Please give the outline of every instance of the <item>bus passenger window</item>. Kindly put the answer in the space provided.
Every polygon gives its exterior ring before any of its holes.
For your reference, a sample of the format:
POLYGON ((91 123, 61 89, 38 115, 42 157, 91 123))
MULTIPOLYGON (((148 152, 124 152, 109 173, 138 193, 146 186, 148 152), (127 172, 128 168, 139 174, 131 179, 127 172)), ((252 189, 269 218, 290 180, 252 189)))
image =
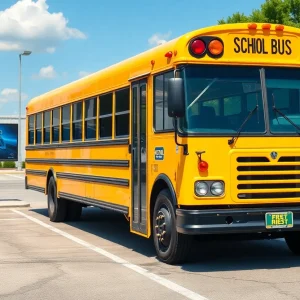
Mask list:
POLYGON ((97 104, 97 98, 93 98, 85 101, 85 139, 89 140, 90 139, 96 139, 96 124, 97 104))
POLYGON ((46 111, 48 112, 44 112, 44 116, 43 131, 43 143, 48 144, 50 143, 50 111, 46 111))
POLYGON ((30 144, 30 145, 34 144, 34 116, 29 116, 28 134, 28 144, 30 144))
POLYGON ((63 106, 62 111, 62 141, 66 142, 69 141, 70 141, 70 105, 65 105, 67 106, 63 106))
POLYGON ((59 133, 60 113, 60 108, 59 108, 52 110, 52 142, 54 143, 58 143, 59 141, 59 133))
POLYGON ((107 138, 112 138, 112 103, 113 95, 112 93, 100 96, 100 100, 99 123, 99 131, 100 139, 107 138))
POLYGON ((115 136, 118 137, 128 137, 129 135, 129 88, 127 88, 116 92, 116 103, 115 122, 115 136))
POLYGON ((41 144, 42 140, 42 113, 38 113, 36 116, 36 144, 41 144))
POLYGON ((82 102, 78 102, 78 103, 73 104, 73 112, 72 117, 73 115, 72 126, 72 140, 82 140, 82 102))

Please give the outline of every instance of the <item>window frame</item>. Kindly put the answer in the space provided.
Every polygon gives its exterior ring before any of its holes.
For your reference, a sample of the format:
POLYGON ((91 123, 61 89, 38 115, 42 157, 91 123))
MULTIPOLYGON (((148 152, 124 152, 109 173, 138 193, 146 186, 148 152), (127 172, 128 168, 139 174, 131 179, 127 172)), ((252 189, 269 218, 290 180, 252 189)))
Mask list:
POLYGON ((51 112, 51 142, 52 144, 56 144, 60 143, 60 139, 61 139, 60 135, 61 127, 60 125, 61 121, 61 107, 56 107, 51 110, 52 114, 51 112), (59 113, 58 120, 59 120, 57 125, 54 125, 53 118, 54 114, 54 110, 55 112, 57 109, 59 113), (54 128, 58 128, 58 141, 53 141, 54 132, 54 128))
POLYGON ((83 117, 84 123, 84 141, 90 141, 97 140, 97 128, 98 124, 97 120, 98 108, 98 102, 99 96, 96 96, 88 98, 83 101, 84 103, 84 119, 83 117), (94 100, 95 102, 95 115, 92 117, 86 117, 87 113, 86 107, 86 103, 87 101, 91 101, 94 100), (94 120, 95 120, 95 137, 91 138, 87 138, 87 122, 94 120))
POLYGON ((28 133, 27 144, 30 145, 34 145, 35 143, 35 114, 31 115, 29 115, 28 118, 28 133), (30 132, 33 132, 33 141, 31 144, 30 141, 30 132), (30 121, 31 117, 33 120, 33 126, 31 129, 30 125, 30 121))
POLYGON ((115 103, 115 110, 113 118, 114 128, 114 135, 115 139, 117 139, 128 138, 130 135, 130 123, 131 125, 130 116, 130 107, 131 103, 130 100, 131 96, 130 91, 131 90, 130 86, 125 86, 127 87, 124 87, 115 91, 114 90, 115 97, 114 95, 115 103), (117 135, 116 121, 116 117, 118 116, 122 116, 123 115, 128 115, 128 134, 126 135, 117 135), (128 110, 124 111, 117 112, 116 107, 117 109, 117 93, 125 90, 127 89, 128 91, 128 110))
POLYGON ((161 133, 171 133, 175 131, 175 129, 174 127, 169 129, 164 129, 165 123, 164 113, 165 111, 165 83, 164 76, 169 73, 174 73, 174 69, 169 69, 155 74, 154 73, 152 78, 153 90, 153 123, 152 128, 153 126, 153 132, 158 134, 161 133), (163 125, 163 129, 156 129, 156 96, 155 98, 156 90, 156 77, 163 75, 163 110, 162 108, 163 115, 162 113, 163 119, 162 123, 163 125))
POLYGON ((61 142, 63 143, 67 143, 71 142, 71 106, 72 108, 71 104, 65 104, 60 107, 61 109, 61 119, 60 124, 61 124, 60 128, 61 132, 60 135, 61 133, 61 142), (63 140, 63 126, 65 125, 69 125, 69 139, 67 140, 63 140), (64 122, 63 117, 63 109, 64 107, 68 107, 69 105, 69 122, 64 122))
POLYGON ((40 145, 44 143, 42 143, 43 141, 43 112, 40 112, 35 114, 35 144, 40 145), (41 115, 41 126, 39 127, 37 127, 37 119, 38 115, 41 115), (42 132, 40 133, 41 135, 41 139, 39 143, 37 143, 37 131, 38 131, 42 132))
POLYGON ((82 100, 78 100, 80 101, 73 102, 71 106, 72 108, 72 119, 71 123, 72 129, 71 138, 72 136, 72 143, 73 141, 78 142, 83 141, 82 134, 84 129, 83 126, 83 122, 84 118, 83 113, 83 105, 84 101, 82 100), (81 138, 79 139, 74 139, 74 135, 75 131, 73 127, 75 123, 76 125, 77 123, 81 124, 81 138), (74 120, 74 115, 75 117, 74 110, 74 106, 80 104, 81 104, 81 119, 78 119, 74 120))
POLYGON ((99 99, 98 116, 98 140, 113 140, 114 136, 114 114, 114 102, 115 96, 114 91, 111 91, 104 94, 99 95, 99 99), (106 137, 101 137, 100 132, 101 134, 101 130, 100 125, 101 124, 100 120, 103 119, 111 117, 111 135, 106 137), (101 97, 108 96, 106 95, 110 95, 112 96, 111 101, 111 114, 107 114, 101 115, 101 97))
POLYGON ((43 135, 42 140, 43 138, 43 144, 51 144, 51 134, 52 114, 51 115, 52 110, 45 110, 47 111, 43 111, 43 135), (49 128, 49 134, 50 134, 49 138, 49 142, 45 142, 45 129, 46 129, 49 128), (45 114, 48 113, 49 113, 49 125, 47 126, 45 126, 45 114))

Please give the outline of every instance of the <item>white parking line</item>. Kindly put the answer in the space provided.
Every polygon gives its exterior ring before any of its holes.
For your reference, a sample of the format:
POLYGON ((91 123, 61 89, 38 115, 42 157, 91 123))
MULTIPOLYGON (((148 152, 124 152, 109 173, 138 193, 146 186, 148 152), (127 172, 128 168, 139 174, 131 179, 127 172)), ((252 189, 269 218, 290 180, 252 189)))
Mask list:
POLYGON ((6 176, 12 177, 20 179, 24 179, 24 176, 20 176, 11 174, 3 174, 6 176))
POLYGON ((43 222, 20 211, 13 209, 10 210, 44 227, 81 245, 106 257, 117 263, 118 263, 134 271, 167 288, 189 299, 194 300, 209 300, 202 296, 171 281, 152 273, 145 269, 131 263, 105 250, 95 246, 68 233, 54 227, 43 222))

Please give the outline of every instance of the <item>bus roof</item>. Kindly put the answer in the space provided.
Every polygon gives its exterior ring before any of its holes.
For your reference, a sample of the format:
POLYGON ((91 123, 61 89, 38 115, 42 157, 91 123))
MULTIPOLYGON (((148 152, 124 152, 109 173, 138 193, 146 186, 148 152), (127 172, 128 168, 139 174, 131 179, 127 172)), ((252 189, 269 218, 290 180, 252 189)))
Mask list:
POLYGON ((71 102, 84 99, 106 93, 129 85, 129 82, 135 78, 157 73, 172 68, 176 65, 184 63, 199 63, 249 65, 271 65, 294 66, 299 67, 299 56, 297 52, 300 47, 300 29, 287 26, 276 27, 276 24, 259 24, 240 23, 236 24, 227 24, 208 27, 189 32, 177 38, 130 58, 96 72, 83 78, 65 85, 34 98, 27 105, 27 114, 31 114, 48 109, 57 107, 71 102), (204 36, 220 38, 224 46, 224 55, 220 57, 215 57, 207 56, 199 58, 192 55, 189 49, 190 42, 195 38, 204 36))

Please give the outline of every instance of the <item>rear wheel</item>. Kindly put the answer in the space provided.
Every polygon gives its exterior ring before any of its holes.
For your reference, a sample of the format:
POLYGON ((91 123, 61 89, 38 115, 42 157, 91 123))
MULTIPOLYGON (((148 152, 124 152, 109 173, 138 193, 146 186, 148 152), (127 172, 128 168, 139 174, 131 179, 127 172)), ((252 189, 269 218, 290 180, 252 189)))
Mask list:
POLYGON ((76 221, 80 220, 80 219, 82 212, 82 205, 80 203, 73 201, 68 201, 67 204, 67 211, 66 220, 69 221, 76 221))
POLYGON ((286 242, 290 250, 296 255, 300 255, 300 232, 288 232, 285 237, 286 242))
POLYGON ((48 204, 48 213, 49 217, 52 222, 61 222, 65 220, 66 214, 66 210, 67 204, 65 200, 63 199, 57 198, 57 194, 56 183, 53 177, 51 177, 48 184, 48 196, 47 200, 48 204))
POLYGON ((152 231, 154 242, 155 248, 159 259, 164 262, 170 264, 174 264, 184 262, 189 252, 190 247, 192 240, 192 236, 182 234, 177 232, 176 227, 176 222, 175 211, 173 205, 171 201, 171 195, 168 189, 163 189, 159 194, 156 201, 153 213, 153 231, 152 231))

